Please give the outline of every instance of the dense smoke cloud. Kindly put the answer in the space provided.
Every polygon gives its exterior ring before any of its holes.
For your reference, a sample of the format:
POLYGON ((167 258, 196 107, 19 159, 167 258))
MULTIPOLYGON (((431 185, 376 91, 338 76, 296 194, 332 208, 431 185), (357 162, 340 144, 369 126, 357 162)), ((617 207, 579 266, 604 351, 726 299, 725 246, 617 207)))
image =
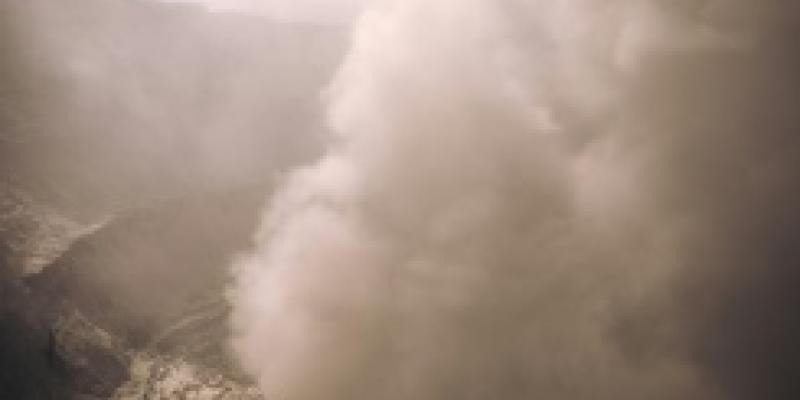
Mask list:
POLYGON ((323 159, 290 175, 265 214, 256 250, 238 263, 239 283, 233 292, 235 343, 242 361, 268 394, 291 400, 332 399, 561 399, 794 398, 798 355, 790 350, 799 325, 789 309, 799 301, 791 288, 796 283, 797 183, 797 58, 791 47, 798 9, 787 2, 550 1, 375 1, 359 20, 348 57, 328 92, 332 144, 323 159))

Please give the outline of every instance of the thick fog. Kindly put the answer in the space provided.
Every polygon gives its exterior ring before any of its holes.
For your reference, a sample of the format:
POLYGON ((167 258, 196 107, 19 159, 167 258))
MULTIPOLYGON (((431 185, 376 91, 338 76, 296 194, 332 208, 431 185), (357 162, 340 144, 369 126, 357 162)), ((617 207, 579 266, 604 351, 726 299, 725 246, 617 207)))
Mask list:
POLYGON ((356 24, 346 60, 325 92, 331 143, 324 157, 289 174, 264 215, 255 250, 235 264, 239 283, 232 289, 234 345, 246 369, 257 378, 267 396, 288 399, 786 399, 798 397, 797 302, 798 111, 797 58, 798 7, 787 1, 588 1, 397 0, 371 2, 356 24))
POLYGON ((64 210, 86 220, 95 213, 146 204, 154 199, 266 183, 266 177, 319 153, 321 120, 319 92, 340 61, 346 40, 346 28, 309 22, 279 21, 262 15, 212 14, 198 4, 166 3, 144 0, 3 1, 0 5, 1 52, 0 113, 2 128, 1 159, 4 177, 18 182, 47 202, 54 201, 64 210))
MULTIPOLYGON (((88 398, 69 376, 104 378, 105 365, 88 365, 81 346, 68 347, 59 367, 57 327, 69 312, 123 344, 106 351, 152 351, 164 331, 176 343, 196 333, 202 346, 217 346, 202 362, 228 363, 222 342, 269 399, 301 400, 630 399, 762 400, 800 398, 799 304, 800 104, 800 6, 789 0, 228 0, 0 0, 0 398, 88 398), (73 361, 83 375, 58 372, 73 361), (187 320, 209 325, 194 332, 187 320)), ((114 381, 95 385, 110 394, 131 375, 132 367, 121 362, 114 381)), ((246 384, 231 366, 218 367, 246 384)))

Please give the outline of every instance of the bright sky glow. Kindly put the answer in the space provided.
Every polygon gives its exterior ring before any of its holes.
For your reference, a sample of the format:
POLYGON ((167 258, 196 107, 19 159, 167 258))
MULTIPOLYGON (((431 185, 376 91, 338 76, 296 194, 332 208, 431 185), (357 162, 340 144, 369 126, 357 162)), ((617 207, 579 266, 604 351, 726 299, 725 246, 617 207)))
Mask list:
POLYGON ((229 11, 263 15, 279 19, 288 20, 327 23, 347 23, 353 20, 365 0, 160 0, 166 2, 173 2, 198 3, 206 5, 211 11, 229 11))

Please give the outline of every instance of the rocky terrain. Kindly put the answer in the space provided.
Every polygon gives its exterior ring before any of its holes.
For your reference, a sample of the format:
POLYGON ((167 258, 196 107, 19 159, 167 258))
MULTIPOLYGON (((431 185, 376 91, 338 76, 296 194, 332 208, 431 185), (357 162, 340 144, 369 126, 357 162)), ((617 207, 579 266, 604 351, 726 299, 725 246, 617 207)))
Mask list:
POLYGON ((90 232, 100 226, 102 222, 83 224, 62 216, 54 210, 42 204, 38 203, 27 193, 12 185, 0 185, 0 246, 4 246, 4 251, 0 254, 4 257, 3 264, 17 269, 12 274, 29 274, 39 272, 70 246, 74 240, 90 232))
MULTIPOLYGON (((231 193, 211 194, 199 199, 177 199, 109 218, 108 222, 68 243, 71 237, 54 230, 47 239, 60 244, 49 248, 60 255, 48 254, 54 261, 39 274, 7 276, 2 285, 2 295, 6 301, 0 310, 2 347, 0 391, 1 398, 125 399, 258 399, 260 395, 248 378, 239 372, 227 349, 227 317, 229 308, 223 293, 230 279, 229 260, 247 248, 266 190, 262 188, 248 188, 231 193)), ((6 259, 25 259, 28 247, 12 247, 5 253, 6 259)), ((28 210, 20 215, 34 215, 35 205, 20 201, 15 209, 28 210)), ((40 218, 26 222, 43 232, 50 226, 40 218)))

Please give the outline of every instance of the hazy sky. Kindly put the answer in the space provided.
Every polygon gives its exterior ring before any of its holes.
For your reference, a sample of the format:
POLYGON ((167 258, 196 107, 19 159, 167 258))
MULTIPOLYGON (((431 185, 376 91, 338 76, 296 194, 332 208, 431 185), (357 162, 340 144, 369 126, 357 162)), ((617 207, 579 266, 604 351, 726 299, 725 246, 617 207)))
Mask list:
POLYGON ((212 10, 245 12, 261 14, 282 19, 310 21, 328 23, 345 23, 351 20, 357 13, 360 6, 366 0, 160 0, 167 2, 192 2, 205 4, 212 10))

